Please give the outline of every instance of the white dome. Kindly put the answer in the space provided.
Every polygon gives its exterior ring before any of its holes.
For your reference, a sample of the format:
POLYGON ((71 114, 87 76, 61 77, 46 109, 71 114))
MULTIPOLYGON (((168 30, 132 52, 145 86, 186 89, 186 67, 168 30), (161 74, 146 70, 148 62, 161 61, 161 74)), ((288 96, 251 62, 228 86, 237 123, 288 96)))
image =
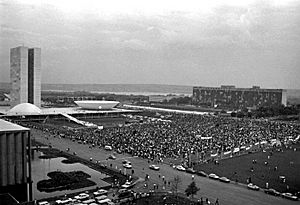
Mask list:
POLYGON ((28 103, 21 103, 23 104, 19 104, 15 106, 7 112, 7 115, 30 115, 41 114, 41 109, 39 108, 35 105, 28 103))

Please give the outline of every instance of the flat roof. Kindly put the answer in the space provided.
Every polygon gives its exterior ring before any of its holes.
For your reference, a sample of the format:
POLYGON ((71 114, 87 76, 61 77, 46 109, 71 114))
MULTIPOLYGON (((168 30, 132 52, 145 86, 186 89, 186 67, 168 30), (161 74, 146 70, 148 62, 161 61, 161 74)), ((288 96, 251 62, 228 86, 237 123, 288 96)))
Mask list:
POLYGON ((19 125, 13 123, 0 119, 0 132, 15 131, 28 131, 31 129, 23 127, 19 125))

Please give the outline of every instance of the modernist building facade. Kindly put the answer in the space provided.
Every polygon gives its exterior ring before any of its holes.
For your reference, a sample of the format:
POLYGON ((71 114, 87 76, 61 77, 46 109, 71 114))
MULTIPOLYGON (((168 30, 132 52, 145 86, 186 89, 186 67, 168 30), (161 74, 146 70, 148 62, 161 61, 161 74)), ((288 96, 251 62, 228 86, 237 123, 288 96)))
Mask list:
POLYGON ((16 199, 21 202, 32 200, 31 165, 30 139, 30 130, 21 126, 14 124, 4 120, 0 119, 0 193, 8 193, 16 199))
POLYGON ((220 87, 193 87, 193 104, 198 105, 214 107, 239 109, 240 108, 257 108, 261 106, 270 106, 287 105, 287 99, 286 90, 282 89, 262 89, 258 86, 254 86, 251 88, 237 88, 234 86, 222 86, 220 87))
POLYGON ((30 48, 22 46, 10 49, 10 67, 11 89, 11 94, 10 92, 11 100, 11 107, 21 103, 30 103, 40 107, 41 103, 41 48, 30 48))

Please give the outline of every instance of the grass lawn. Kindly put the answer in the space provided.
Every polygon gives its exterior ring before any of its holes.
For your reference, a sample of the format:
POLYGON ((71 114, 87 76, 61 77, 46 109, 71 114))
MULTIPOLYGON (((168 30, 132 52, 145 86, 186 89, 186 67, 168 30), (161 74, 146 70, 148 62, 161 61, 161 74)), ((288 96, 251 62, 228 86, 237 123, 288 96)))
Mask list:
POLYGON ((281 192, 287 192, 295 193, 300 191, 300 145, 296 144, 288 148, 283 148, 281 152, 274 148, 272 149, 266 150, 266 152, 260 152, 236 157, 219 161, 219 164, 210 163, 201 165, 198 165, 195 169, 204 171, 209 174, 214 173, 220 176, 224 176, 234 181, 238 180, 238 182, 247 184, 247 180, 250 176, 252 182, 262 188, 266 188, 266 181, 269 185, 269 188, 273 188, 281 192), (281 179, 280 181, 279 176, 285 176, 286 180, 284 184, 281 179), (257 163, 253 163, 253 159, 257 161, 257 163), (293 149, 296 148, 296 151, 293 149), (274 168, 277 167, 277 170, 274 168), (253 171, 250 170, 253 168, 253 171))

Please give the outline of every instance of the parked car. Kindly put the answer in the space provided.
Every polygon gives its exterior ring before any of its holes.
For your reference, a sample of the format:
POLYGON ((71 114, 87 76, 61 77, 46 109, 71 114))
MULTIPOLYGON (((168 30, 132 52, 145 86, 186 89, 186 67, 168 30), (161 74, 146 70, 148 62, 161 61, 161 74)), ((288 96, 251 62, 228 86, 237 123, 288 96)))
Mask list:
POLYGON ((104 199, 97 202, 101 205, 104 204, 106 205, 110 203, 111 201, 111 199, 107 198, 108 199, 104 199))
POLYGON ((208 177, 208 174, 203 171, 198 171, 195 173, 199 176, 208 177))
POLYGON ((39 205, 49 205, 51 204, 47 201, 42 201, 37 204, 39 205))
POLYGON ((89 204, 89 205, 97 203, 96 202, 96 200, 94 199, 89 199, 81 202, 84 204, 89 204))
POLYGON ((188 173, 195 174, 197 172, 192 168, 187 168, 186 171, 188 173))
POLYGON ((219 176, 215 175, 217 174, 212 173, 208 175, 209 177, 209 178, 217 180, 219 179, 219 176))
POLYGON ((158 171, 160 168, 159 166, 155 165, 150 165, 149 167, 150 169, 158 171))
POLYGON ((107 198, 107 196, 106 195, 103 195, 95 197, 96 200, 99 201, 107 198))
POLYGON ((274 189, 265 189, 264 192, 271 195, 277 196, 281 195, 280 192, 279 192, 274 189))
POLYGON ((112 147, 108 145, 107 145, 103 148, 106 150, 111 151, 112 149, 112 147))
POLYGON ((75 199, 80 200, 81 200, 89 198, 89 195, 85 193, 82 193, 74 197, 75 199))
POLYGON ((228 178, 224 177, 220 177, 219 180, 222 182, 226 183, 230 183, 230 180, 228 178))
POLYGON ((132 195, 132 191, 128 189, 122 189, 118 190, 118 197, 120 198, 131 197, 132 195))
POLYGON ((123 164, 123 167, 129 169, 133 168, 132 167, 132 165, 130 164, 123 164))
POLYGON ((98 191, 92 193, 96 196, 105 195, 109 192, 108 191, 103 189, 99 189, 98 191))
POLYGON ((125 160, 122 161, 122 164, 131 164, 131 162, 130 161, 125 159, 125 160))
POLYGON ((257 185, 250 183, 247 185, 248 190, 249 189, 258 191, 260 189, 257 185))
POLYGON ((117 158, 115 156, 111 154, 111 155, 108 156, 108 159, 112 159, 115 160, 117 158))
POLYGON ((282 193, 282 197, 288 199, 297 201, 298 199, 298 197, 293 195, 294 194, 288 193, 282 193))
POLYGON ((186 170, 182 165, 178 165, 177 167, 176 165, 176 169, 180 171, 186 171, 186 170))
POLYGON ((74 199, 69 198, 67 199, 60 200, 60 199, 55 201, 56 204, 67 204, 74 201, 72 200, 74 199))
POLYGON ((121 186, 123 189, 127 189, 132 187, 134 185, 132 183, 127 181, 126 183, 121 186))

